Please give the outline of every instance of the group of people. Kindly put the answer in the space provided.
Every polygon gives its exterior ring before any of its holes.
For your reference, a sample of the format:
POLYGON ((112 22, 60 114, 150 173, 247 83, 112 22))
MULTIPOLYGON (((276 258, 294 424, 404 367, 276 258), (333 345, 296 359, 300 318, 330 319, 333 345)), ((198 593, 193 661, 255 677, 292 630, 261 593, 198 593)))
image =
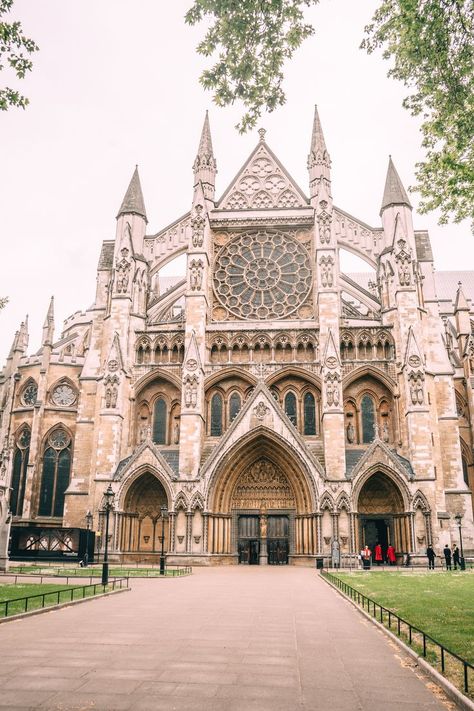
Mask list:
MULTIPOLYGON (((445 559, 446 570, 452 570, 453 564, 456 571, 460 564, 460 552, 458 546, 454 544, 452 551, 447 544, 446 544, 443 550, 443 554, 445 559)), ((429 544, 426 551, 426 555, 428 559, 428 569, 435 569, 435 562, 436 554, 433 548, 432 544, 429 544)))
MULTIPOLYGON (((397 559, 394 547, 390 544, 387 548, 385 555, 381 544, 377 542, 374 549, 374 558, 376 565, 380 566, 385 563, 392 565, 396 565, 397 559)), ((370 563, 372 559, 372 551, 367 544, 361 551, 360 558, 365 568, 370 567, 370 563)))

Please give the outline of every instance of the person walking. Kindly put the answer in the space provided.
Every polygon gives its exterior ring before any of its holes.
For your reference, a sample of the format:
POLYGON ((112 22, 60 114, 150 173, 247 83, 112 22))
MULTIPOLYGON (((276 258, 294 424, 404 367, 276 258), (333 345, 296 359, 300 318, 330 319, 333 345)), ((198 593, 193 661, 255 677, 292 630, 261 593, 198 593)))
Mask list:
POLYGON ((447 544, 445 544, 445 546, 443 550, 443 553, 445 558, 446 570, 452 570, 451 557, 451 550, 447 544))
POLYGON ((387 560, 391 566, 395 565, 396 563, 396 555, 394 547, 390 544, 387 549, 387 560))
POLYGON ((374 550, 375 554, 375 561, 377 565, 378 566, 379 566, 383 563, 383 559, 382 548, 381 544, 377 542, 377 543, 374 550))
POLYGON ((452 555, 454 566, 454 570, 457 570, 457 568, 460 564, 460 554, 459 549, 457 545, 454 545, 452 555))
POLYGON ((426 551, 426 555, 428 559, 428 568, 434 570, 435 566, 435 559, 436 555, 432 546, 432 544, 429 544, 426 551))

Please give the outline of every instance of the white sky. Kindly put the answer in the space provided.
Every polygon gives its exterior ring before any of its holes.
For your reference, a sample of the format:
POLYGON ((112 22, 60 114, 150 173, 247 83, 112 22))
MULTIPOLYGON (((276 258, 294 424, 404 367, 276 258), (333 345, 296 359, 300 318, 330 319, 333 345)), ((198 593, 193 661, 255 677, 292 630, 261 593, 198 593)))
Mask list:
MULTIPOLYGON (((115 236, 115 218, 136 163, 139 169, 149 221, 148 234, 153 234, 189 209, 192 197, 192 168, 205 110, 209 107, 214 149, 218 164, 217 193, 219 197, 258 141, 257 132, 242 137, 233 129, 240 116, 240 108, 217 109, 210 94, 202 89, 197 80, 205 62, 194 52, 204 28, 187 28, 182 17, 193 0, 80 0, 15 0, 11 18, 21 20, 27 35, 32 37, 42 49, 34 58, 34 71, 18 86, 32 101, 26 111, 16 109, 0 113, 0 295, 9 295, 10 303, 0 314, 0 363, 6 358, 14 333, 27 312, 30 320, 30 352, 39 349, 41 330, 50 296, 55 294, 57 338, 65 317, 93 302, 97 261, 102 240, 115 236)), ((379 211, 389 152, 406 187, 414 183, 415 163, 422 158, 417 122, 400 106, 406 89, 386 76, 387 63, 358 49, 365 27, 378 3, 374 1, 324 0, 307 15, 317 26, 317 35, 306 41, 286 70, 287 105, 262 119, 268 143, 307 194, 309 188, 306 167, 314 103, 318 104, 332 165, 334 203, 373 226, 380 225, 379 211)), ((436 215, 414 215, 415 229, 429 228, 438 270, 474 268, 474 243, 467 224, 438 227, 436 215)), ((0 84, 6 84, 6 72, 0 73, 0 84)))

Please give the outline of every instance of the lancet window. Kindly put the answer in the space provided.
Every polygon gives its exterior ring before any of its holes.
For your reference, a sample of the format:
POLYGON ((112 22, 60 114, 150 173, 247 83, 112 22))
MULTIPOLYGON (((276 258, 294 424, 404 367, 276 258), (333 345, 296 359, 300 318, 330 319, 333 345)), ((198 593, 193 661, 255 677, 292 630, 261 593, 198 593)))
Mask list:
POLYGON ((58 427, 49 434, 44 446, 42 461, 42 475, 38 513, 41 516, 63 517, 65 492, 69 483, 71 466, 71 438, 68 432, 62 427, 58 427))
POLYGON ((20 430, 16 438, 15 445, 15 451, 13 461, 12 487, 9 506, 12 514, 17 517, 22 515, 27 475, 27 471, 31 433, 30 428, 25 425, 20 430))
POLYGON ((167 406, 165 400, 160 397, 155 402, 154 406, 153 429, 153 441, 157 444, 166 444, 167 424, 167 406))
POLYGON ((212 397, 211 402, 211 423, 210 432, 211 436, 221 436, 223 432, 223 404, 222 397, 219 393, 215 393, 212 397))
POLYGON ((297 427, 298 422, 297 413, 297 404, 296 395, 291 391, 286 394, 284 402, 284 406, 285 412, 288 417, 294 426, 297 427))

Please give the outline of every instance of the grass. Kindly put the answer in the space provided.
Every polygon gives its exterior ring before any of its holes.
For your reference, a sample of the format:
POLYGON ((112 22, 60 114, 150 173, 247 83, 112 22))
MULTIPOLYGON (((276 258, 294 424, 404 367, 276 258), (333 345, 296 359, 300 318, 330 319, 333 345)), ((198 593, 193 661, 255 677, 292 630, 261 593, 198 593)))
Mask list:
MULTIPOLYGON (((89 587, 84 590, 76 586, 52 584, 18 584, 8 583, 6 584, 0 584, 0 618, 38 609, 45 607, 49 607, 71 601, 93 596, 94 594, 94 587, 89 587), (26 610, 25 607, 25 600, 19 599, 36 595, 40 596, 28 600, 26 610), (5 604, 1 604, 8 600, 18 600, 8 604, 8 608, 5 604), (45 596, 43 605, 43 595, 45 596)), ((104 591, 101 586, 96 589, 99 594, 104 591)))
MULTIPOLYGON (((9 570, 9 575, 22 574, 36 574, 45 576, 96 577, 100 577, 102 572, 102 565, 92 565, 82 568, 78 566, 59 566, 22 565, 20 566, 11 566, 9 570)), ((114 577, 161 577, 158 567, 146 568, 138 568, 116 567, 111 566, 109 569, 109 576, 114 577)), ((174 577, 187 574, 186 568, 170 568, 165 570, 165 575, 169 577, 174 577)))
MULTIPOLYGON (((448 649, 474 665, 474 575, 464 572, 454 572, 446 573, 432 573, 424 572, 414 573, 378 572, 347 574, 337 573, 337 577, 368 597, 392 611, 411 624, 425 632, 448 649)), ((451 657, 447 657, 446 674, 459 688, 463 688, 462 666, 451 657)), ((427 658, 434 666, 439 667, 440 660, 438 651, 429 644, 427 658)), ((470 670, 469 677, 470 692, 474 691, 474 673, 470 670)), ((421 652, 421 641, 414 635, 414 648, 421 652)), ((396 631, 396 625, 392 622, 392 630, 396 631)), ((406 636, 402 629, 402 637, 406 636)))

